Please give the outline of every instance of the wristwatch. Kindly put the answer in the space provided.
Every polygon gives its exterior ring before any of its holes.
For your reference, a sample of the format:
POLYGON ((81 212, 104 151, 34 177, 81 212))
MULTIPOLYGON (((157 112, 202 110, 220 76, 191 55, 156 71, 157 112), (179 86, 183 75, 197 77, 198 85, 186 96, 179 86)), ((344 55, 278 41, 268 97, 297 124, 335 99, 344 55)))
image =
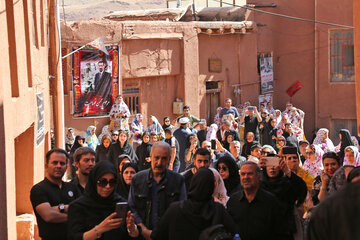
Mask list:
POLYGON ((58 205, 58 208, 61 213, 65 213, 65 205, 61 203, 61 204, 58 205))

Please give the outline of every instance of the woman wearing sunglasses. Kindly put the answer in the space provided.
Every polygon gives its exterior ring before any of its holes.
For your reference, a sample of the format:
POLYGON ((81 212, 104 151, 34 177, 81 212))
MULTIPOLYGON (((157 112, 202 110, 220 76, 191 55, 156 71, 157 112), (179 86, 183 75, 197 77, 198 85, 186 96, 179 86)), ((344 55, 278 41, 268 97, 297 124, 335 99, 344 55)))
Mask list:
POLYGON ((231 157, 227 156, 222 156, 224 157, 220 157, 216 163, 215 167, 218 171, 222 178, 224 182, 227 193, 228 197, 229 196, 233 193, 239 190, 240 186, 240 182, 239 169, 236 163, 231 157))
POLYGON ((322 157, 324 153, 320 146, 312 144, 306 147, 306 156, 307 158, 304 163, 303 168, 305 170, 313 177, 319 176, 322 170, 323 170, 322 157))
POLYGON ((118 218, 116 217, 115 206, 117 202, 123 202, 127 201, 114 192, 116 186, 117 178, 117 173, 115 167, 109 161, 101 161, 90 171, 88 182, 83 196, 70 204, 68 215, 68 239, 75 240, 90 240, 101 239, 105 240, 120 239, 128 239, 139 237, 139 232, 134 222, 134 215, 129 211, 126 218, 127 219, 118 218))

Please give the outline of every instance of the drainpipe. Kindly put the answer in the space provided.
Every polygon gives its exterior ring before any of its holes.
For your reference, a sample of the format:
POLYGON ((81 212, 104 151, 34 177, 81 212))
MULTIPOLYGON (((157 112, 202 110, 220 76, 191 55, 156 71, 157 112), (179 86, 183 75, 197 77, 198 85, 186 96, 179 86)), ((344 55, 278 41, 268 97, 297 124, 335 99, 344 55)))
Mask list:
MULTIPOLYGON (((319 91, 319 46, 319 32, 317 28, 318 24, 314 23, 315 31, 315 57, 315 67, 314 90, 315 110, 314 115, 315 113, 315 128, 318 127, 319 107, 319 95, 318 97, 319 91)), ((317 20, 317 0, 315 0, 315 4, 314 9, 315 20, 317 20)))
POLYGON ((53 82, 54 91, 52 92, 53 96, 53 112, 54 126, 55 142, 55 146, 59 148, 64 148, 64 144, 65 140, 64 135, 64 95, 62 73, 61 45, 60 30, 60 18, 59 5, 58 1, 49 1, 49 62, 49 68, 50 78, 49 80, 53 82))
POLYGON ((354 12, 353 10, 354 36, 354 46, 355 66, 355 84, 356 104, 357 128, 357 132, 359 136, 360 133, 360 43, 359 45, 360 37, 360 31, 358 27, 360 22, 360 14, 357 12, 360 7, 360 2, 356 0, 353 1, 353 6, 354 12))

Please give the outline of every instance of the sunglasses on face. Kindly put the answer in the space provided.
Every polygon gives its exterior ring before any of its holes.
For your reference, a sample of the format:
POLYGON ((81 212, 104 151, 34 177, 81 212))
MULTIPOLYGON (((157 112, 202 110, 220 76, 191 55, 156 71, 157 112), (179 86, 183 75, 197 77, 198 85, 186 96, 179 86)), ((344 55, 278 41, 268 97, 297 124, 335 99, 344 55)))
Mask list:
POLYGON ((110 187, 114 187, 116 184, 116 180, 114 179, 110 179, 109 181, 106 179, 100 179, 97 181, 97 185, 101 187, 106 187, 108 184, 110 187))
POLYGON ((219 167, 217 168, 219 172, 220 171, 222 170, 223 171, 227 171, 228 169, 228 167, 222 166, 224 167, 219 167))
POLYGON ((285 140, 282 139, 278 140, 278 142, 285 142, 283 141, 285 140))
POLYGON ((111 136, 118 136, 118 134, 114 134, 111 136))

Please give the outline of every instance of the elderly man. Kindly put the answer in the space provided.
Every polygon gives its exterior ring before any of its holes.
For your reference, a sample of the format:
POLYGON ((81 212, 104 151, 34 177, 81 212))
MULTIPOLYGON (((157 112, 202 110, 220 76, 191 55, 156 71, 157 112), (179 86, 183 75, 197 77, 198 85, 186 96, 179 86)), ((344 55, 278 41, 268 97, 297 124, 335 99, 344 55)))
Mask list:
POLYGON ((69 203, 71 202, 80 196, 80 192, 74 184, 62 181, 62 177, 63 177, 67 168, 68 160, 68 155, 64 149, 55 148, 46 153, 45 175, 45 179, 32 187, 30 194, 31 201, 36 217, 38 225, 40 237, 44 240, 67 240, 67 214, 69 203))
POLYGON ((240 177, 242 190, 232 195, 227 203, 227 208, 230 214, 233 218, 237 226, 237 232, 239 233, 242 240, 259 239, 284 239, 281 232, 282 226, 280 204, 274 195, 264 190, 260 185, 260 167, 255 163, 247 161, 248 162, 243 163, 240 170, 240 177))
POLYGON ((151 168, 139 172, 133 177, 128 200, 131 211, 134 213, 135 221, 142 229, 142 234, 145 239, 150 239, 151 232, 156 226, 161 217, 172 202, 180 201, 186 199, 186 190, 183 176, 168 169, 168 165, 170 161, 171 149, 170 145, 164 142, 156 142, 153 146, 150 153, 151 163, 151 168))

